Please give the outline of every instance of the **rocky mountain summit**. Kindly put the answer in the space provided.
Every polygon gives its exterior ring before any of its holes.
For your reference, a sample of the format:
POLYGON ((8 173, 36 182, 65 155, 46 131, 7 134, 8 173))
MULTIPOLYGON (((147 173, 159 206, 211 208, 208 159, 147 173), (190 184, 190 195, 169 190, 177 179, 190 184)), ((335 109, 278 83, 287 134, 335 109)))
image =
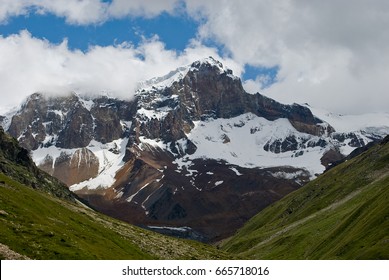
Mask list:
POLYGON ((342 159, 354 149, 389 134, 389 116, 380 117, 381 122, 375 126, 364 126, 348 129, 338 129, 343 118, 319 112, 312 113, 312 107, 297 104, 285 105, 259 94, 249 94, 243 89, 241 81, 230 70, 211 57, 177 69, 164 76, 141 83, 133 100, 121 100, 106 96, 81 96, 74 93, 60 97, 36 93, 29 97, 16 114, 3 118, 3 124, 10 134, 17 138, 23 147, 31 151, 34 160, 40 168, 62 180, 75 192, 100 211, 123 220, 164 232, 179 232, 181 236, 203 240, 214 240, 228 236, 260 210, 306 183, 334 162, 342 159))

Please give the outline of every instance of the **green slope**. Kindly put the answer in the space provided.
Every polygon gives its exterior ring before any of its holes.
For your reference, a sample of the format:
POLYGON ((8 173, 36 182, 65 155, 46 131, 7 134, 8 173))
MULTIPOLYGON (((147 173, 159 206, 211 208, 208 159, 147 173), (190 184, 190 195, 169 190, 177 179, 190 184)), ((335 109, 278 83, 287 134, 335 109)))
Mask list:
POLYGON ((389 146, 388 137, 380 144, 375 146, 359 156, 340 165, 327 172, 305 186, 265 209, 249 221, 235 236, 224 242, 222 248, 243 258, 262 259, 389 259, 389 146))
MULTIPOLYGON (((13 251, 31 259, 210 259, 229 258, 228 255, 210 246, 195 242, 172 238, 138 228, 100 214, 74 203, 59 199, 45 193, 27 187, 0 172, 0 244, 6 245, 13 251)), ((0 259, 7 257, 0 246, 0 259)))

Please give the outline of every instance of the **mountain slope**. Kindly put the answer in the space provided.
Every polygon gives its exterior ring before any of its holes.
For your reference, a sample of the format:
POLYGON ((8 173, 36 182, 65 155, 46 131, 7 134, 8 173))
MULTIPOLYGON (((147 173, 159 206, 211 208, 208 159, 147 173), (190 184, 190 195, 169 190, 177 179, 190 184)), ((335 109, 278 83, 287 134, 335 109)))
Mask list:
MULTIPOLYGON (((95 212, 80 205, 56 198, 25 186, 0 173, 0 245, 6 245, 11 250, 21 255, 20 258, 43 259, 209 259, 230 258, 230 256, 209 246, 192 241, 176 239, 138 228, 95 212)), ((0 259, 6 258, 3 250, 4 246, 0 246, 0 259)))
POLYGON ((94 211, 81 204, 69 191, 66 187, 55 179, 39 170, 30 159, 26 150, 20 147, 16 141, 0 130, 0 223, 0 259, 8 258, 33 259, 210 259, 227 258, 228 255, 210 246, 190 241, 171 238, 132 226, 105 216, 94 211))
POLYGON ((238 253, 241 257, 267 259, 389 259, 389 142, 389 136, 380 143, 359 156, 335 167, 308 184, 265 209, 253 218, 235 235, 223 244, 223 248, 232 253, 238 253))

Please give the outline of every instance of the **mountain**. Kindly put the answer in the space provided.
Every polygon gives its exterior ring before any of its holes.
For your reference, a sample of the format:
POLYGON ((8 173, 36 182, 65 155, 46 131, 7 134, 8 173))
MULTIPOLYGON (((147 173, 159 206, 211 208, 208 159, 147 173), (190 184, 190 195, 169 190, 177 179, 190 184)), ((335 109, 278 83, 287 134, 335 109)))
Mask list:
POLYGON ((389 259, 389 209, 388 205, 389 193, 389 135, 381 143, 374 146, 356 157, 333 168, 316 179, 267 208, 254 217, 235 235, 223 244, 223 248, 232 253, 237 253, 240 257, 258 259, 389 259))
POLYGON ((115 220, 92 210, 78 201, 63 184, 38 169, 28 156, 28 152, 17 144, 17 141, 0 130, 0 219, 1 223, 0 232, 0 259, 165 259, 209 259, 232 258, 228 254, 221 252, 210 246, 191 241, 177 239, 168 237, 115 220))
POLYGON ((240 79, 233 75, 232 71, 211 57, 177 69, 164 76, 142 82, 133 100, 121 100, 107 96, 81 96, 74 93, 61 97, 36 93, 32 95, 23 103, 18 111, 3 118, 3 125, 11 135, 18 139, 22 146, 31 151, 33 159, 39 167, 67 184, 70 189, 99 211, 128 222, 161 231, 204 241, 218 240, 231 235, 251 217, 267 206, 300 187, 321 173, 334 162, 342 159, 357 147, 361 147, 372 141, 382 139, 389 131, 389 115, 382 114, 376 125, 363 126, 357 117, 337 116, 320 111, 314 114, 309 106, 296 104, 288 105, 281 104, 258 93, 253 95, 244 91, 240 79), (344 122, 361 124, 347 129, 341 126, 344 122))

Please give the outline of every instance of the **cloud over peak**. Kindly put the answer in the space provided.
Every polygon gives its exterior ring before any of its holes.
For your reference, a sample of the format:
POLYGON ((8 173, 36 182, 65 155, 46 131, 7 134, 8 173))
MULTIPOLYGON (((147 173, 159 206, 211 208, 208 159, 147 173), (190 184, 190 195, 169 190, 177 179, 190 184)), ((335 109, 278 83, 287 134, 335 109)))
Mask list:
POLYGON ((157 76, 162 76, 174 69, 191 63, 196 60, 211 55, 234 67, 239 76, 242 70, 239 65, 218 56, 216 49, 204 46, 194 40, 182 53, 166 49, 164 44, 157 37, 145 40, 137 47, 125 43, 113 46, 93 46, 86 52, 69 49, 66 39, 60 44, 53 44, 47 41, 33 37, 28 31, 24 30, 19 33, 6 37, 0 37, 0 96, 2 100, 0 107, 0 114, 5 112, 8 108, 16 105, 29 95, 35 92, 50 92, 54 94, 61 94, 71 91, 88 94, 96 94, 107 92, 114 96, 129 99, 133 97, 139 82, 157 76))

